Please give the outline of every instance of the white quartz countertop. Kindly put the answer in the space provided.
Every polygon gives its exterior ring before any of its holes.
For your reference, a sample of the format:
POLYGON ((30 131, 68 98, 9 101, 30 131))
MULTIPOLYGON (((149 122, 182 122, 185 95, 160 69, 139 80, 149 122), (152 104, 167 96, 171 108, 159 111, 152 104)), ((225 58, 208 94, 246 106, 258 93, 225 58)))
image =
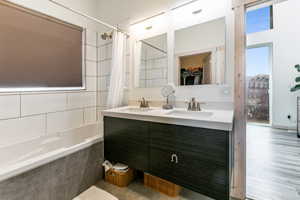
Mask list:
POLYGON ((139 107, 131 106, 121 107, 102 111, 103 116, 122 118, 145 121, 162 123, 180 125, 187 126, 204 128, 213 129, 219 130, 232 131, 234 114, 233 110, 220 110, 204 109, 201 111, 186 111, 186 109, 179 108, 175 108, 171 110, 164 110, 160 108, 156 107, 152 107, 149 109, 140 109, 139 107))

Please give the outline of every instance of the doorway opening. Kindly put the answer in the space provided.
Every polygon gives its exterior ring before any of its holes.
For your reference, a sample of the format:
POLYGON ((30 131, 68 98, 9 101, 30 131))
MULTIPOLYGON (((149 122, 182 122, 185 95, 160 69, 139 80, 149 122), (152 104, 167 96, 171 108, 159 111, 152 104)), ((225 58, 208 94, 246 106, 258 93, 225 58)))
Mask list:
POLYGON ((247 103, 247 122, 252 123, 264 125, 269 125, 271 117, 271 106, 270 99, 271 89, 270 85, 271 85, 272 53, 272 44, 260 44, 262 45, 249 46, 246 51, 246 81, 247 103))
POLYGON ((246 98, 247 112, 246 147, 246 194, 247 198, 258 200, 273 199, 296 200, 300 200, 299 185, 299 177, 297 173, 300 171, 300 161, 299 157, 300 149, 300 142, 294 131, 297 123, 297 116, 296 93, 292 93, 291 89, 295 79, 299 75, 294 66, 299 63, 299 57, 297 53, 300 49, 300 41, 296 39, 300 33, 300 29, 296 28, 290 31, 289 27, 294 26, 295 21, 292 13, 300 4, 299 0, 291 0, 287 1, 261 1, 261 4, 256 4, 247 8, 246 19, 247 46, 246 51, 246 98))

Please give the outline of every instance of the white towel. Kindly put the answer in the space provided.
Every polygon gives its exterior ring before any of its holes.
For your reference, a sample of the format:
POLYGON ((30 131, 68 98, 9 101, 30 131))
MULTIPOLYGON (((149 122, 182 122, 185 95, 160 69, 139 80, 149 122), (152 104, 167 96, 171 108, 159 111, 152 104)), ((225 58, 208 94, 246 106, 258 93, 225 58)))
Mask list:
POLYGON ((87 190, 82 193, 78 196, 73 199, 74 200, 117 200, 119 199, 109 193, 101 189, 94 186, 92 186, 87 190))

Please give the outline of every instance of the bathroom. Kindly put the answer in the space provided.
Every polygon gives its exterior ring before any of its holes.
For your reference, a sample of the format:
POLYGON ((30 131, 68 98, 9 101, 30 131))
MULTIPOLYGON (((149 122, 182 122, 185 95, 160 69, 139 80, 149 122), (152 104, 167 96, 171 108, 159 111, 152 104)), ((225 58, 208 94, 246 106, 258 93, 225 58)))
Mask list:
POLYGON ((29 0, 0 0, 0 59, 0 200, 132 200, 137 199, 154 200, 159 199, 206 200, 215 199, 294 200, 300 197, 299 159, 300 147, 298 120, 300 100, 297 96, 297 65, 300 61, 294 52, 298 52, 300 44, 296 36, 300 29, 298 20, 291 20, 300 6, 299 0, 158 0, 150 1, 128 0, 29 0), (261 77, 258 67, 268 67, 268 88, 264 90, 268 95, 268 122, 260 122, 248 117, 262 105, 255 105, 257 96, 249 96, 249 69, 256 69, 254 76, 261 77), (124 175, 132 171, 132 176, 124 188, 108 182, 108 174, 118 167, 125 169, 124 175), (253 53, 251 58, 249 51, 268 46, 268 53, 253 53), (147 186, 147 178, 166 185, 147 186), (293 21, 293 30, 288 29, 289 21, 293 21), (269 25, 261 26, 263 20, 269 20, 269 25), (249 31, 250 22, 252 27, 263 30, 249 31), (254 12, 266 7, 265 13, 254 12))

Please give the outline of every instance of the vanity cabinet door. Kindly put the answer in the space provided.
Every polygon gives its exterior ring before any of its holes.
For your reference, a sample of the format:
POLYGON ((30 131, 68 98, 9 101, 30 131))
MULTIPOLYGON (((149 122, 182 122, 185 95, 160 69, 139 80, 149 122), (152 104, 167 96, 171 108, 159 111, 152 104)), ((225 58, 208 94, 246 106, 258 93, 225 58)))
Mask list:
POLYGON ((220 165, 213 161, 204 159, 197 153, 191 152, 181 151, 176 153, 176 162, 173 167, 174 176, 176 183, 180 185, 200 193, 217 199, 224 200, 229 199, 229 182, 228 175, 229 171, 227 167, 220 165))
POLYGON ((175 174, 174 173, 175 157, 174 159, 175 152, 171 150, 169 150, 162 148, 151 147, 149 151, 149 165, 150 171, 149 171, 151 174, 170 181, 174 181, 175 174))
POLYGON ((149 129, 150 147, 163 147, 174 150, 175 149, 178 151, 194 152, 196 153, 205 160, 209 160, 221 165, 227 166, 229 159, 229 132, 225 131, 208 129, 166 124, 154 123, 150 123, 149 129))
POLYGON ((116 162, 120 162, 128 165, 132 168, 144 171, 148 171, 148 140, 149 142, 148 133, 148 128, 147 122, 117 118, 109 117, 104 117, 104 149, 105 159, 116 162))
POLYGON ((150 173, 195 191, 217 199, 224 200, 229 199, 229 133, 225 131, 189 127, 156 123, 152 123, 149 127, 150 149, 150 173))

